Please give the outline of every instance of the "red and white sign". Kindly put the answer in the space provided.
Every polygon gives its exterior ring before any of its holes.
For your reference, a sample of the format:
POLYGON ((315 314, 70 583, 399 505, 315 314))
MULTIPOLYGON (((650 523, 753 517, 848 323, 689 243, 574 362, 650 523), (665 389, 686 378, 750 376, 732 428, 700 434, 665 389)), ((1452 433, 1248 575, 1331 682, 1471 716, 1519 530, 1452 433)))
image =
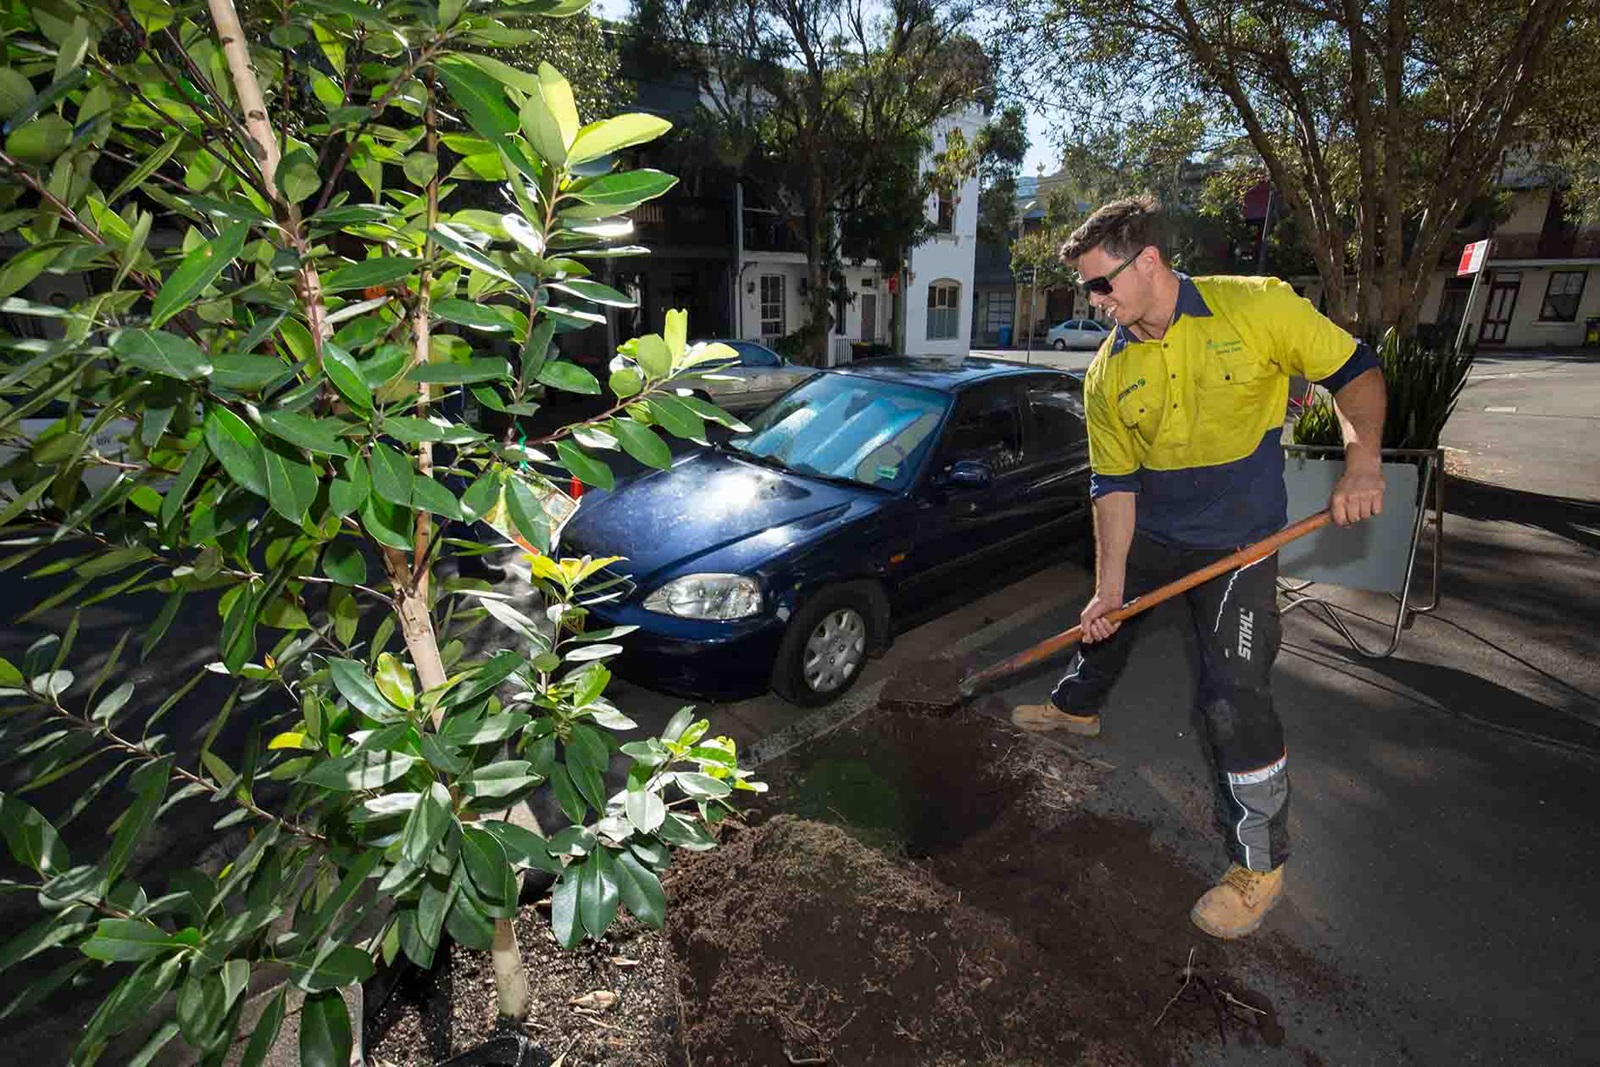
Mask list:
POLYGON ((1486 239, 1470 243, 1464 247, 1458 266, 1457 276, 1461 277, 1478 274, 1487 257, 1490 241, 1486 239))

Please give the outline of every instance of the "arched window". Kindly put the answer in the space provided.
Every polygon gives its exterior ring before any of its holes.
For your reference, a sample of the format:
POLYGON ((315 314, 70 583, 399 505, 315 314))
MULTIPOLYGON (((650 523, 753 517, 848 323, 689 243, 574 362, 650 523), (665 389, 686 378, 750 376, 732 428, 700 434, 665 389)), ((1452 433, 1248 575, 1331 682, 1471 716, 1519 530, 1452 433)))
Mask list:
POLYGON ((926 339, 931 340, 955 340, 958 335, 960 320, 961 283, 952 279, 941 279, 930 283, 928 290, 926 339))

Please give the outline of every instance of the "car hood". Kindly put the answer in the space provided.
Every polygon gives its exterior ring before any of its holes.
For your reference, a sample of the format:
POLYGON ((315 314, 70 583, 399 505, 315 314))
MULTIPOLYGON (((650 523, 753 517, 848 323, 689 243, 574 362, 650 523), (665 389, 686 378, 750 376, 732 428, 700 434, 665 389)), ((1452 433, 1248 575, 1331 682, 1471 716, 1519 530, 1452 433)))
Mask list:
POLYGON ((721 452, 701 450, 683 457, 670 469, 649 471, 609 491, 588 491, 561 536, 562 555, 624 556, 616 569, 645 584, 738 543, 760 539, 771 542, 770 549, 754 553, 760 559, 807 539, 806 531, 822 529, 852 507, 874 508, 883 498, 882 493, 812 479, 747 462, 721 452))

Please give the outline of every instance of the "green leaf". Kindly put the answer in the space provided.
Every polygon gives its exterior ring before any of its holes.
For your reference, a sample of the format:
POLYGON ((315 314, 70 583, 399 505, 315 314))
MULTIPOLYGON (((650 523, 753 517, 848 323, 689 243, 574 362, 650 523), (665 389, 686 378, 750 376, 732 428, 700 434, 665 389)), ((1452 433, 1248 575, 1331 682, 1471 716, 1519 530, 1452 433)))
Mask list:
POLYGON ((109 205, 113 205, 122 197, 137 187, 147 179, 169 159, 181 144, 185 136, 181 131, 172 134, 158 147, 145 154, 138 166, 122 179, 116 187, 104 200, 109 205))
POLYGON ((402 858, 419 867, 424 866, 445 835, 454 818, 450 810, 450 796, 444 786, 435 781, 408 816, 400 838, 400 850, 402 858))
POLYGON ((642 833, 654 833, 661 825, 665 818, 666 812, 664 803, 659 794, 643 788, 635 789, 630 788, 626 793, 624 799, 625 813, 631 825, 642 833))
POLYGON ((588 859, 568 865, 552 890, 552 929, 560 946, 567 949, 574 948, 583 939, 584 930, 580 915, 579 898, 582 873, 588 863, 588 859))
POLYGON ((257 1022, 242 1056, 239 1067, 262 1067, 277 1038, 284 1015, 287 986, 283 986, 270 1001, 257 1022))
POLYGON ((314 993, 332 990, 364 981, 372 976, 375 969, 371 956, 354 945, 337 945, 330 951, 319 951, 310 958, 295 961, 291 974, 295 984, 306 991, 314 993))
POLYGON ((541 95, 555 122, 564 147, 571 148, 579 130, 580 122, 571 86, 563 76, 550 64, 541 61, 538 72, 541 95))
POLYGON ((506 905, 516 902, 518 888, 515 873, 499 840, 484 830, 469 826, 463 829, 462 858, 472 882, 484 899, 495 904, 506 905))
POLYGON ((551 769, 549 780, 563 813, 574 823, 581 823, 587 813, 587 806, 574 783, 565 765, 557 764, 551 769))
POLYGON ((249 232, 249 224, 241 222, 227 227, 214 238, 190 251, 179 266, 166 280, 153 302, 151 322, 152 327, 159 327, 171 317, 188 308, 195 300, 242 251, 249 232))
POLYGON ((52 824, 31 806, 15 797, 0 793, 0 831, 4 836, 13 857, 20 863, 48 878, 65 872, 69 866, 68 852, 52 824))
POLYGON ((658 394, 652 397, 647 403, 651 418, 669 432, 680 438, 697 440, 703 438, 705 431, 704 423, 698 414, 681 402, 680 398, 658 394))
POLYGON ((213 368, 209 358, 196 344, 185 337, 166 332, 131 328, 118 331, 111 341, 111 347, 119 361, 162 376, 188 381, 203 377, 211 373, 213 368))
MULTIPOLYGON (((310 198, 323 185, 315 159, 306 149, 297 149, 284 158, 277 173, 279 184, 286 199, 291 203, 298 204, 310 198)), ((313 90, 321 100, 338 94, 342 99, 342 94, 331 80, 313 70, 312 75, 313 90)))
POLYGON ((176 1019, 186 1042, 197 1047, 205 1047, 211 1044, 222 1024, 227 1010, 226 993, 221 973, 203 975, 191 970, 189 977, 179 989, 176 1006, 176 1019))
POLYGON ((478 823, 479 827, 497 837, 505 850, 509 861, 516 868, 532 868, 559 874, 563 868, 560 862, 551 855, 544 838, 506 819, 486 819, 478 823))
POLYGON ((309 509, 315 499, 319 480, 316 472, 302 457, 293 454, 277 442, 269 442, 263 449, 263 459, 267 475, 268 499, 274 511, 297 526, 304 523, 309 509))
POLYGON ((427 511, 454 521, 461 521, 464 516, 454 496, 448 488, 434 479, 418 475, 412 482, 412 503, 418 509, 427 511))
POLYGON ((672 455, 670 449, 653 430, 631 419, 618 418, 610 421, 609 426, 625 450, 638 461, 658 469, 668 469, 672 463, 672 455))
POLYGON ((510 333, 515 329, 516 323, 506 309, 459 299, 448 299, 435 302, 431 309, 434 315, 445 321, 487 332, 510 333))
POLYGON ((584 203, 608 206, 627 207, 661 196, 678 183, 675 176, 651 169, 640 169, 601 176, 572 188, 569 193, 584 203))
POLYGON ((339 431, 348 425, 334 418, 314 418, 297 412, 278 410, 261 413, 261 425, 265 430, 284 441, 318 454, 346 457, 350 455, 349 447, 339 436, 339 431))
POLYGON ((416 186, 423 187, 433 180, 438 171, 438 156, 425 152, 415 152, 406 157, 402 166, 405 176, 416 186))
POLYGON ((524 478, 514 476, 508 480, 505 498, 508 513, 513 525, 532 547, 543 553, 548 553, 551 547, 551 537, 550 520, 534 495, 532 489, 524 478))
POLYGON ((536 377, 537 381, 552 388, 585 395, 600 395, 601 389, 598 381, 591 372, 576 364, 562 361, 549 361, 541 366, 536 377))
POLYGON ((376 789, 402 776, 420 761, 418 757, 402 753, 363 749, 350 756, 320 762, 300 779, 303 783, 346 792, 376 789))
POLYGON ((104 862, 107 882, 114 884, 133 855, 135 849, 152 822, 165 797, 169 781, 171 756, 142 765, 130 778, 129 787, 135 794, 135 801, 122 815, 117 832, 104 862))
POLYGON ((83 954, 91 958, 107 962, 132 962, 150 959, 163 954, 173 945, 173 937, 146 919, 103 919, 97 924, 95 933, 80 947, 83 954))
POLYGON ((676 782, 687 794, 696 799, 708 799, 726 796, 732 792, 732 787, 726 780, 715 778, 701 773, 680 771, 675 774, 676 782))
POLYGON ((692 851, 710 851, 716 847, 716 842, 698 822, 683 817, 669 811, 658 833, 660 838, 670 844, 692 851))
POLYGON ((397 505, 410 506, 412 498, 412 489, 416 476, 411 460, 387 445, 376 443, 372 446, 370 458, 371 479, 373 491, 381 498, 397 505))
POLYGON ((328 665, 331 679, 337 689, 354 708, 380 722, 392 722, 404 717, 402 713, 385 699, 373 681, 366 673, 364 665, 356 661, 342 658, 328 658, 328 665))
POLYGON ((255 391, 292 373, 293 369, 277 357, 242 353, 217 356, 212 361, 211 380, 216 386, 241 392, 255 391))
POLYGON ((354 263, 334 270, 322 278, 324 291, 330 294, 350 290, 358 290, 387 285, 421 270, 423 264, 421 260, 408 257, 377 257, 354 263))
POLYGON ((595 809, 604 811, 607 797, 603 777, 609 765, 609 754, 604 743, 592 728, 579 724, 571 726, 566 750, 567 769, 579 791, 595 809))
POLYGON ((638 306, 638 301, 615 289, 601 283, 578 279, 570 279, 565 281, 547 283, 548 287, 577 297, 592 303, 623 308, 633 308, 638 306))
POLYGON ((629 368, 621 368, 611 373, 609 381, 609 389, 620 399, 626 399, 636 395, 644 388, 644 379, 638 372, 629 368))
POLYGON ((7 153, 22 163, 43 165, 55 160, 71 145, 73 137, 73 125, 57 114, 46 114, 27 122, 14 130, 5 141, 7 153))
POLYGON ((456 893, 446 920, 447 929, 453 939, 465 947, 479 951, 486 951, 493 945, 494 925, 474 906, 466 891, 456 893))
POLYGON ((370 413, 373 408, 372 394, 356 361, 347 351, 330 341, 325 341, 323 348, 323 367, 329 379, 344 399, 363 413, 370 413))
POLYGON ((413 381, 440 384, 462 384, 511 379, 512 373, 507 360, 496 358, 474 358, 463 363, 451 362, 433 362, 416 366, 407 377, 413 381))
POLYGON ((628 147, 657 139, 671 129, 672 123, 656 116, 640 113, 629 113, 590 124, 580 131, 573 142, 566 161, 569 166, 576 166, 628 147))
POLYGON ((351 1026, 346 1005, 337 991, 328 991, 308 996, 303 1007, 300 1020, 299 1055, 301 1067, 348 1067, 352 1044, 351 1026))
POLYGON ((360 509, 367 499, 371 489, 371 482, 366 462, 357 456, 342 464, 339 472, 330 484, 329 493, 330 508, 341 518, 360 509))
POLYGON ((364 503, 361 510, 362 523, 367 532, 382 545, 403 550, 414 549, 415 524, 413 515, 409 508, 398 506, 373 494, 364 503))
POLYGON ((507 105, 503 87, 466 56, 447 55, 435 61, 435 69, 444 83, 449 95, 465 112, 468 123, 481 136, 492 143, 500 141, 518 129, 518 120, 507 105))
POLYGON ((601 939, 616 917, 620 897, 616 874, 617 868, 615 855, 610 849, 600 848, 591 854, 584 863, 579 885, 579 907, 584 929, 597 940, 601 939))
POLYGON ((415 693, 410 673, 401 661, 390 653, 384 652, 379 655, 376 679, 376 687, 385 699, 396 706, 409 711, 415 704, 415 693))
POLYGON ((321 566, 325 575, 342 585, 351 586, 365 583, 368 575, 366 560, 359 544, 352 540, 340 539, 329 543, 322 557, 321 566))
POLYGON ((529 94, 518 116, 521 129, 537 156, 548 165, 558 167, 565 165, 567 153, 567 143, 561 132, 561 124, 546 101, 541 85, 541 92, 529 94))
POLYGON ((663 338, 674 364, 683 358, 686 350, 687 330, 687 313, 681 309, 670 309, 665 316, 663 338))
POLYGON ((490 764, 470 772, 460 782, 462 790, 468 796, 497 798, 508 796, 527 788, 539 782, 540 778, 530 772, 531 763, 521 760, 506 760, 490 764))
POLYGON ((254 431, 240 417, 222 405, 213 405, 208 409, 204 422, 204 439, 212 455, 216 456, 230 478, 236 483, 258 496, 267 497, 267 475, 264 449, 254 431))
POLYGON ((617 854, 613 870, 622 903, 630 913, 650 927, 660 929, 664 927, 666 899, 659 878, 631 853, 625 851, 617 854))
POLYGON ((648 376, 653 379, 663 379, 671 375, 673 359, 669 348, 662 336, 653 334, 639 337, 635 347, 635 358, 648 376))
POLYGON ((584 484, 608 490, 614 488, 614 478, 608 466, 590 457, 577 446, 565 440, 556 441, 556 447, 561 463, 584 484))

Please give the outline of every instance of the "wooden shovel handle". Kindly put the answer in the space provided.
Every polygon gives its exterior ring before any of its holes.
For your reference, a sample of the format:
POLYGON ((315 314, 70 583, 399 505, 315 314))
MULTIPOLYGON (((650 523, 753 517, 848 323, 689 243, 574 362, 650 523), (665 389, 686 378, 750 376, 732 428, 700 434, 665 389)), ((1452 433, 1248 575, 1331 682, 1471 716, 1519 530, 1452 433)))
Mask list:
MULTIPOLYGON (((1331 521, 1330 511, 1323 510, 1297 522, 1270 536, 1192 573, 1160 587, 1126 604, 1104 617, 1110 621, 1119 622, 1145 611, 1234 569, 1250 565, 1271 555, 1284 546, 1325 526, 1331 521)), ((1078 643, 1082 637, 1082 626, 1078 625, 1042 641, 994 665, 968 676, 960 685, 962 696, 969 696, 983 686, 1037 664, 1078 643)))

